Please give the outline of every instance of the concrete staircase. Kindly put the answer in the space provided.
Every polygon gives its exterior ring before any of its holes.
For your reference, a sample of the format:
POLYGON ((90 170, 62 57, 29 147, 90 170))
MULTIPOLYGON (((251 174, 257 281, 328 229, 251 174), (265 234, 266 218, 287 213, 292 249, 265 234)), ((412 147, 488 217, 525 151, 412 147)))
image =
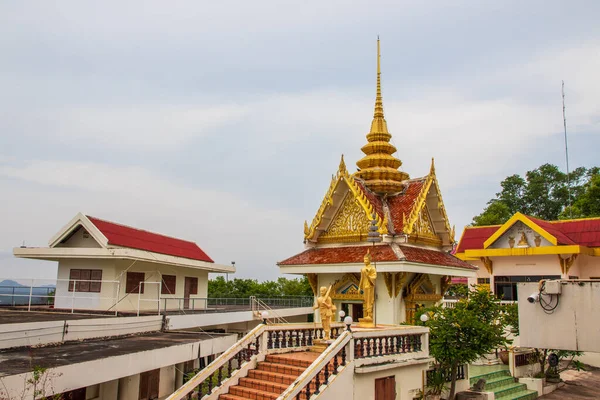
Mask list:
POLYGON ((287 389, 289 385, 295 381, 297 377, 305 371, 320 354, 312 352, 292 352, 294 353, 277 354, 267 355, 264 361, 258 363, 257 368, 249 371, 247 377, 240 378, 239 384, 229 388, 229 393, 220 395, 218 400, 274 400, 287 389))
POLYGON ((472 387, 480 378, 484 378, 486 380, 485 389, 487 391, 494 392, 496 400, 529 400, 536 399, 538 395, 537 391, 528 390, 526 385, 516 382, 508 370, 499 370, 497 371, 470 377, 470 383, 472 387))

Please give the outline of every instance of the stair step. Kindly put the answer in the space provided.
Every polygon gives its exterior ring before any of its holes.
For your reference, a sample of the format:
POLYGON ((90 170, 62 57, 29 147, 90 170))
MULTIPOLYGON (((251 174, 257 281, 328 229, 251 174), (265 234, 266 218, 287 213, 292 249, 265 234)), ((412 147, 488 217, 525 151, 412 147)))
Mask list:
POLYGON ((516 382, 513 377, 511 376, 503 376, 486 381, 485 388, 488 391, 494 391, 491 389, 499 388, 516 382))
POLYGON ((260 380, 245 377, 239 379, 239 385, 245 387, 274 393, 279 394, 286 390, 289 385, 260 380))
POLYGON ((254 400, 275 400, 279 397, 280 393, 279 394, 251 388, 240 386, 234 386, 229 389, 230 393, 239 396, 248 398, 254 400))
POLYGON ((507 370, 500 370, 488 373, 470 377, 470 381, 471 385, 475 384, 481 378, 486 379, 486 382, 496 378, 503 377, 511 376, 509 371, 507 370))
POLYGON ((538 392, 533 390, 523 390, 518 392, 510 394, 506 396, 496 397, 496 400, 533 400, 538 398, 538 392))
POLYGON ((307 360, 298 358, 294 358, 288 355, 279 355, 273 354, 271 355, 267 355, 265 361, 268 362, 288 365, 306 368, 312 364, 312 361, 307 360))
POLYGON ((305 368, 283 364, 264 362, 258 362, 257 369, 260 370, 267 371, 276 373, 280 374, 296 376, 296 377, 302 374, 306 368, 305 368))
POLYGON ((223 394, 219 395, 219 400, 253 400, 247 397, 243 397, 231 394, 227 393, 229 394, 223 394))
POLYGON ((249 371, 248 376, 249 378, 278 383, 288 385, 288 386, 296 380, 297 376, 292 375, 288 375, 267 371, 253 369, 249 371))
POLYGON ((521 391, 527 390, 527 385, 519 383, 515 383, 508 385, 497 388, 493 391, 496 397, 508 396, 521 391))

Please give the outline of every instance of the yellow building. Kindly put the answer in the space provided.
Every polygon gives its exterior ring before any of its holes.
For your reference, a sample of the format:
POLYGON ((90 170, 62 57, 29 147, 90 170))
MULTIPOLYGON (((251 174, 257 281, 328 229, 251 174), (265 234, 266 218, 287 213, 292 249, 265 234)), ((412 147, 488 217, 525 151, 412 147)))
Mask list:
POLYGON ((332 297, 337 310, 343 310, 355 320, 363 316, 362 296, 358 287, 364 257, 368 251, 378 272, 376 281, 374 317, 377 323, 394 324, 412 320, 415 309, 421 306, 430 305, 440 300, 452 276, 475 278, 476 267, 449 254, 454 244, 454 230, 449 223, 436 176, 433 158, 428 176, 411 178, 408 173, 400 169, 402 161, 393 155, 397 150, 390 142, 391 137, 385 120, 381 89, 380 46, 377 42, 377 82, 374 115, 366 144, 361 148, 365 156, 356 163, 358 171, 354 173, 348 172, 343 156, 318 211, 310 224, 305 221, 304 230, 305 250, 278 263, 281 273, 306 274, 315 294, 320 286, 332 286, 332 297), (381 242, 373 244, 366 239, 372 224, 380 236, 381 242))

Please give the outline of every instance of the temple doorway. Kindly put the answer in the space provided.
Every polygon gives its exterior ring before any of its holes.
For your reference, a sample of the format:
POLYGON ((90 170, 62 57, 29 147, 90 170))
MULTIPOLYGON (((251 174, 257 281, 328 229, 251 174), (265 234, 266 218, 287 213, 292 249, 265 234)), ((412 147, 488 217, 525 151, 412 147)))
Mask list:
POLYGON ((359 318, 363 318, 363 305, 362 303, 350 302, 343 302, 341 305, 341 309, 344 311, 346 316, 351 316, 353 320, 354 321, 358 321, 359 318))

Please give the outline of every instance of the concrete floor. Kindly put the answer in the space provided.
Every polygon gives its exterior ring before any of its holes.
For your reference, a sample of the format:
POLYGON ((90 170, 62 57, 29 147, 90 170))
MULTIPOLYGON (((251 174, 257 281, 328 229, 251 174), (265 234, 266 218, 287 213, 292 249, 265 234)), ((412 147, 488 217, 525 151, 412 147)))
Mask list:
POLYGON ((600 387, 600 369, 594 369, 589 371, 572 371, 572 370, 561 372, 561 378, 567 383, 563 387, 558 389, 551 393, 540 397, 540 399, 547 400, 566 400, 595 399, 599 399, 600 395, 599 391, 600 387))

